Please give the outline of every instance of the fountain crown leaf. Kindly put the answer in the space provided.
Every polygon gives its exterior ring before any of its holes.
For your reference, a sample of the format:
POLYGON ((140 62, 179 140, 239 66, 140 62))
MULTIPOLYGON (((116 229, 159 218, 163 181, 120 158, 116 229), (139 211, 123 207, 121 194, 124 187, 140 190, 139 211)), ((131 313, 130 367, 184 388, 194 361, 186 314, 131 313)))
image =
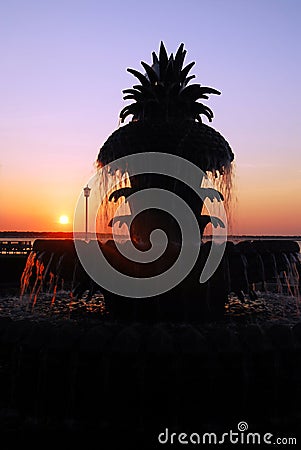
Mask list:
POLYGON ((187 52, 184 48, 184 43, 181 43, 175 54, 171 53, 169 57, 164 44, 161 40, 158 56, 155 52, 152 52, 152 66, 141 60, 141 64, 145 71, 144 74, 135 69, 129 68, 126 70, 136 77, 141 84, 135 85, 130 89, 126 89, 122 92, 126 95, 122 98, 125 100, 134 100, 134 102, 124 107, 121 111, 119 116, 122 124, 128 116, 132 116, 132 121, 168 122, 189 120, 201 122, 204 114, 211 123, 214 114, 210 108, 201 104, 199 100, 208 99, 208 94, 213 94, 220 95, 220 92, 213 88, 201 86, 200 84, 189 84, 195 75, 188 75, 195 62, 190 62, 188 65, 184 66, 185 57, 187 52))

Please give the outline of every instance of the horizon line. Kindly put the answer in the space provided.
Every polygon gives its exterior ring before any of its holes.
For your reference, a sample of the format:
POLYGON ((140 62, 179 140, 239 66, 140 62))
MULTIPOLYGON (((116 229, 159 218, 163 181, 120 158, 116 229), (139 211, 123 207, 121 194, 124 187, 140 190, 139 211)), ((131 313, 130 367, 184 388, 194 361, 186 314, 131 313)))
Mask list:
MULTIPOLYGON (((0 231, 0 235, 13 235, 20 234, 42 235, 49 234, 72 235, 76 234, 81 235, 87 234, 85 232, 61 231, 34 231, 30 230, 26 231, 8 230, 3 230, 5 231, 0 231)), ((295 234, 249 234, 243 233, 245 234, 228 234, 228 237, 265 237, 292 237, 301 239, 301 235, 295 234)), ((96 233, 102 235, 110 235, 113 233, 96 233)), ((210 234, 208 235, 204 235, 203 238, 213 236, 210 234)), ((88 231, 88 235, 95 234, 88 231)), ((122 236, 124 235, 119 235, 122 236)))

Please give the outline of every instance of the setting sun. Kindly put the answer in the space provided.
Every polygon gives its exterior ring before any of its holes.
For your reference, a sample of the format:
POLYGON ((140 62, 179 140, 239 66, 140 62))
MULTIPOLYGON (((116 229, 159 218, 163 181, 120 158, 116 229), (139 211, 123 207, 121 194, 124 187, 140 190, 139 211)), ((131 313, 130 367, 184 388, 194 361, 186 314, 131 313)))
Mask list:
POLYGON ((61 215, 59 219, 59 223, 64 225, 69 223, 69 219, 68 216, 64 215, 61 215))

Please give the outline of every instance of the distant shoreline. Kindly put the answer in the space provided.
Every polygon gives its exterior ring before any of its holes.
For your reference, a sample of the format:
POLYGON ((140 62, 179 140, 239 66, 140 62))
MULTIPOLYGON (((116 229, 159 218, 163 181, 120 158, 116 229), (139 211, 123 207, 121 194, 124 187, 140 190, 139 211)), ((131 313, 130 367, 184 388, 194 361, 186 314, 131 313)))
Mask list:
MULTIPOLYGON (((25 231, 2 231, 0 234, 0 239, 4 240, 8 238, 13 239, 44 239, 73 239, 73 232, 47 232, 25 231)), ((244 239, 248 240, 253 239, 289 239, 294 240, 301 241, 301 236, 295 235, 228 235, 228 240, 235 239, 244 239)), ((111 237, 110 233, 109 235, 104 234, 103 236, 111 237)), ((80 233, 80 235, 84 235, 84 233, 80 233)))

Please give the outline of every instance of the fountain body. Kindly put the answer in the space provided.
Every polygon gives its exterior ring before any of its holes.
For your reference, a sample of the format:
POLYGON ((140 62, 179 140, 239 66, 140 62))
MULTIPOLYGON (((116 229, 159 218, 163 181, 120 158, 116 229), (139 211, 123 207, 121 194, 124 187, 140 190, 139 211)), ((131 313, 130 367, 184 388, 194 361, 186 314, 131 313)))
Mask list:
MULTIPOLYGON (((132 116, 132 120, 115 131, 100 148, 97 161, 101 168, 121 157, 125 165, 118 165, 118 171, 128 174, 130 187, 118 188, 110 194, 109 199, 116 202, 123 196, 128 203, 133 219, 130 225, 131 240, 140 251, 145 251, 151 248, 150 236, 153 231, 159 229, 164 231, 170 244, 165 259, 160 260, 161 268, 165 270, 165 261, 175 260, 179 253, 183 237, 174 217, 159 208, 152 208, 135 215, 138 206, 137 199, 133 194, 151 189, 159 189, 171 192, 182 199, 192 212, 197 221, 201 240, 206 227, 210 222, 213 227, 226 226, 219 218, 204 213, 204 203, 207 196, 211 202, 222 202, 229 193, 226 182, 230 177, 234 155, 227 141, 218 131, 202 122, 201 116, 205 115, 210 122, 213 117, 212 111, 198 100, 208 99, 208 94, 221 94, 217 90, 197 84, 188 85, 194 76, 187 76, 194 63, 183 66, 186 52, 182 43, 175 54, 168 55, 162 41, 158 56, 153 52, 153 66, 141 62, 146 73, 142 74, 132 69, 127 69, 142 83, 124 91, 126 100, 133 100, 133 103, 125 107, 120 114, 120 119, 123 123, 128 116, 132 116), (158 173, 134 174, 130 172, 132 168, 125 157, 130 155, 152 153, 168 154, 183 158, 201 169, 198 188, 201 196, 196 193, 179 178, 162 175, 158 166, 158 173), (213 186, 204 188, 203 184, 208 176, 213 180, 225 181, 226 192, 222 193, 213 186)), ((196 266, 183 282, 170 291, 152 299, 145 300, 165 304, 172 320, 175 316, 174 311, 178 310, 177 316, 199 319, 217 317, 222 314, 227 295, 224 265, 226 261, 222 260, 212 280, 202 287, 199 282, 199 276, 204 266, 208 248, 202 245, 196 266), (215 278, 214 289, 212 284, 215 278)), ((132 301, 106 291, 105 295, 117 313, 118 307, 132 301)), ((149 270, 148 277, 153 275, 151 267, 141 269, 144 274, 149 270)), ((185 246, 191 246, 191 251, 196 242, 185 242, 185 246)), ((119 253, 115 251, 113 259, 120 261, 119 253)), ((132 276, 137 276, 137 272, 133 269, 132 276)), ((128 268, 134 267, 129 263, 128 268)), ((177 170, 181 171, 180 164, 177 170)))

